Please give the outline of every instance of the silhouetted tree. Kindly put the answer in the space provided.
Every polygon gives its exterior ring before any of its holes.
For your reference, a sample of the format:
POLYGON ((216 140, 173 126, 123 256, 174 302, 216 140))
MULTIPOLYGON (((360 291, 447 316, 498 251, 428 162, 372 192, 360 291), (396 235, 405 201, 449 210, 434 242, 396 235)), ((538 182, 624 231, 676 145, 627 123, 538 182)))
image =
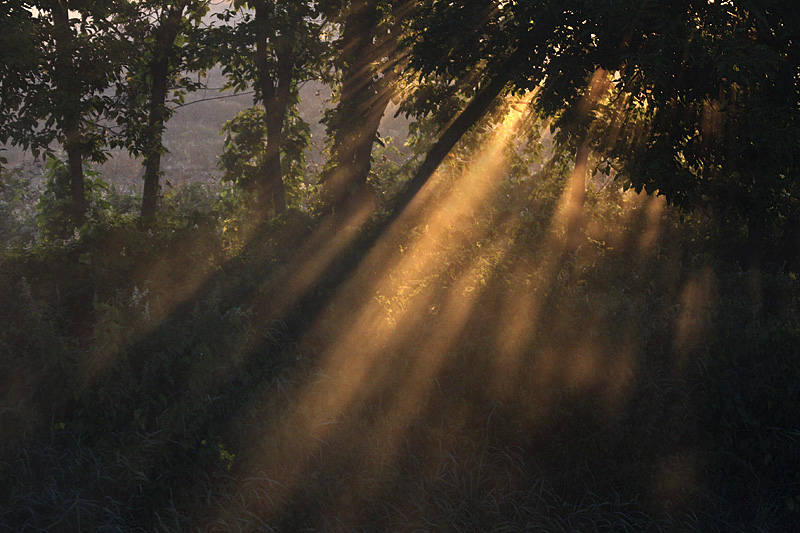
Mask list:
POLYGON ((339 27, 339 38, 335 45, 337 52, 335 63, 341 78, 337 94, 338 104, 326 117, 330 147, 330 159, 321 178, 323 189, 323 201, 327 210, 342 207, 350 199, 363 193, 371 167, 371 157, 373 145, 377 138, 379 125, 389 103, 396 94, 396 85, 406 58, 400 47, 404 23, 408 18, 413 5, 406 0, 382 1, 357 0, 345 1, 335 0, 323 3, 328 17, 339 27))
POLYGON ((126 66, 127 76, 117 87, 122 105, 117 120, 123 127, 120 143, 133 154, 143 156, 144 180, 141 214, 143 220, 152 221, 155 217, 160 190, 161 158, 164 152, 163 135, 167 121, 172 115, 176 106, 183 102, 186 92, 198 89, 203 84, 187 75, 196 72, 202 73, 213 61, 213 54, 200 46, 201 21, 209 8, 208 0, 183 0, 169 4, 147 1, 130 4, 124 12, 124 29, 131 48, 130 61, 126 66))
POLYGON ((42 152, 49 154, 51 142, 57 141, 66 153, 68 170, 56 184, 56 192, 60 199, 69 203, 73 222, 79 225, 83 220, 87 206, 83 168, 83 160, 104 161, 107 130, 99 123, 110 101, 104 94, 121 72, 122 42, 114 28, 118 2, 111 0, 89 3, 55 0, 51 1, 4 3, 0 17, 2 80, 0 84, 0 117, 4 118, 0 131, 0 142, 21 146, 37 155, 42 152))
MULTIPOLYGON (((757 237, 773 229, 778 237, 795 242, 797 206, 800 123, 800 54, 795 54, 800 24, 800 5, 789 6, 765 0, 750 2, 640 2, 628 0, 600 3, 572 1, 501 2, 482 0, 460 2, 428 1, 414 21, 412 64, 424 79, 436 76, 458 86, 469 99, 462 112, 444 129, 410 184, 409 196, 426 181, 458 139, 491 107, 493 101, 505 91, 537 91, 533 104, 542 116, 551 118, 559 140, 585 156, 591 147, 600 165, 638 189, 658 190, 680 205, 710 207, 731 218, 748 220, 751 233, 757 237)), ((424 100, 415 103, 417 113, 433 112, 424 100)))
POLYGON ((254 102, 263 105, 266 136, 263 162, 258 179, 250 180, 249 186, 256 199, 256 205, 261 212, 283 213, 286 209, 286 193, 281 171, 281 146, 287 117, 298 103, 298 84, 309 79, 321 78, 328 47, 323 34, 324 22, 319 13, 317 1, 281 1, 257 0, 233 2, 233 9, 220 16, 227 23, 219 28, 212 40, 219 51, 223 70, 230 80, 228 86, 240 91, 250 87, 255 91, 254 102))

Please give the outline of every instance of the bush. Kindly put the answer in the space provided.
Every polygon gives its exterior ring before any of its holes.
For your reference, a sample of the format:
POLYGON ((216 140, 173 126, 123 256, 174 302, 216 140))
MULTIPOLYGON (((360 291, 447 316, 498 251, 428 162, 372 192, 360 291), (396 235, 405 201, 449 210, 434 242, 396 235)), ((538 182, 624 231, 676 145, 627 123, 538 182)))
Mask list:
POLYGON ((15 169, 8 171, 0 166, 0 247, 17 246, 26 244, 34 240, 37 232, 36 226, 34 222, 37 200, 40 193, 30 176, 26 175, 21 169, 15 169))

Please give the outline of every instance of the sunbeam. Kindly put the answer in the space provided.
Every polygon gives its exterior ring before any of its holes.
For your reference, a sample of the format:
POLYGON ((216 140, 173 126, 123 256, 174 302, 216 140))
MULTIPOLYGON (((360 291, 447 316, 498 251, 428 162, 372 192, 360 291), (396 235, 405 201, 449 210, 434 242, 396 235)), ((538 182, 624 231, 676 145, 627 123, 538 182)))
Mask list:
POLYGON ((307 473, 311 459, 349 425, 365 403, 376 397, 392 399, 382 409, 385 418, 369 431, 377 441, 384 443, 383 448, 363 451, 376 465, 391 459, 389 451, 395 448, 406 427, 425 401, 447 355, 462 333, 481 294, 479 275, 483 256, 504 252, 497 242, 474 254, 463 258, 463 249, 486 237, 487 227, 470 228, 470 222, 502 183, 507 167, 503 152, 525 115, 524 109, 512 109, 470 166, 454 183, 442 184, 446 177, 441 175, 381 238, 310 330, 300 348, 321 351, 315 376, 297 391, 278 429, 268 430, 268 442, 292 442, 281 454, 268 453, 255 455, 247 469, 253 472, 266 472, 281 488, 277 500, 287 498, 307 473))
POLYGON ((182 2, 19 2, 0 2, 0 482, 0 531, 689 531, 800 531, 800 187, 798 179, 800 116, 799 3, 732 0, 689 2, 551 2, 496 0, 387 0, 182 2))

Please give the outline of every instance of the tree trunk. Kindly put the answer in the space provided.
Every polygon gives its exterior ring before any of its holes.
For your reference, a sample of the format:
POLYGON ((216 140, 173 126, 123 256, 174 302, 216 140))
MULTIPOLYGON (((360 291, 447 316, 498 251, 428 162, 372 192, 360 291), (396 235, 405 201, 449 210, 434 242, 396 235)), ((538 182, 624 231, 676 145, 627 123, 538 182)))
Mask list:
MULTIPOLYGON (((78 75, 71 64, 74 51, 73 38, 66 3, 61 1, 55 3, 52 11, 56 41, 56 68, 55 75, 57 91, 61 93, 61 111, 57 115, 57 122, 64 135, 63 147, 67 154, 70 212, 75 224, 80 225, 84 220, 87 207, 82 160, 82 136, 80 130, 79 104, 74 100, 80 97, 79 92, 74 86, 74 81, 78 75)), ((66 188, 62 188, 61 194, 67 194, 66 188)))
POLYGON ((170 71, 170 65, 174 58, 173 44, 180 29, 180 21, 182 17, 183 5, 178 5, 169 10, 164 20, 156 31, 153 55, 149 65, 151 78, 147 132, 144 166, 144 189, 142 198, 141 215, 143 221, 150 224, 155 218, 160 190, 160 166, 163 149, 163 135, 167 115, 166 102, 170 71))
POLYGON ((72 214, 77 225, 83 222, 88 205, 85 192, 85 186, 83 170, 83 161, 81 145, 81 136, 77 126, 72 126, 66 133, 66 140, 64 145, 67 155, 69 174, 69 186, 70 198, 72 206, 72 214))
POLYGON ((393 209, 398 212, 405 208, 433 174, 448 154, 465 133, 481 119, 491 108, 510 80, 509 69, 504 69, 490 80, 484 87, 479 90, 464 110, 445 129, 435 144, 431 148, 403 192, 396 201, 393 209))
POLYGON ((146 156, 144 163, 144 188, 142 197, 141 214, 141 219, 146 223, 150 223, 154 221, 157 209, 157 205, 160 194, 160 186, 159 182, 160 170, 160 154, 151 153, 146 156))
POLYGON ((150 96, 148 123, 147 128, 148 136, 144 164, 144 189, 142 198, 141 213, 142 220, 147 223, 152 222, 155 218, 160 190, 160 168, 163 140, 164 121, 168 71, 168 59, 164 54, 160 57, 156 56, 150 66, 152 81, 150 96))
POLYGON ((270 206, 276 215, 286 211, 285 188, 282 179, 282 172, 280 154, 280 149, 285 111, 285 106, 283 112, 278 108, 282 107, 275 101, 265 102, 266 117, 267 141, 265 149, 265 161, 262 187, 266 197, 266 204, 270 206))
POLYGON ((345 16, 343 33, 341 59, 343 78, 340 100, 329 128, 333 135, 332 153, 328 171, 324 173, 321 179, 323 186, 323 201, 327 210, 334 210, 343 207, 365 190, 371 166, 372 147, 376 139, 381 120, 394 93, 394 85, 398 76, 395 62, 382 63, 383 58, 395 55, 400 23, 400 12, 405 2, 398 2, 395 7, 393 24, 390 31, 379 32, 379 13, 375 2, 362 1, 353 2, 345 16))
POLYGON ((280 152, 286 115, 290 99, 293 79, 294 63, 291 44, 286 36, 281 36, 277 42, 277 82, 272 99, 264 102, 267 128, 266 163, 267 178, 266 183, 273 210, 276 215, 285 212, 287 207, 285 189, 282 177, 282 172, 280 152))
POLYGON ((280 152, 287 107, 290 99, 293 73, 293 62, 291 44, 286 36, 282 35, 277 43, 277 86, 271 74, 267 45, 271 37, 268 31, 270 8, 267 1, 255 3, 256 33, 256 67, 261 100, 265 110, 267 135, 267 143, 265 149, 265 162, 260 183, 256 183, 256 208, 264 214, 271 208, 275 215, 286 211, 286 198, 282 175, 280 152))

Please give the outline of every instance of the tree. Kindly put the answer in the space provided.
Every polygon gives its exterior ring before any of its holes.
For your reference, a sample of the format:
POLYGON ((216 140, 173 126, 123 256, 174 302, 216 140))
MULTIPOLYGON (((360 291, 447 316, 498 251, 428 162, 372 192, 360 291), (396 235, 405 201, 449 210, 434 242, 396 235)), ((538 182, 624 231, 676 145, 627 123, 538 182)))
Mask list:
MULTIPOLYGON (((426 181, 455 142, 469 129, 504 91, 537 91, 533 104, 542 116, 552 118, 560 139, 585 159, 591 147, 600 163, 639 190, 646 188, 666 194, 670 201, 686 206, 702 205, 750 222, 751 233, 758 235, 769 225, 784 225, 786 237, 791 237, 790 221, 797 219, 798 160, 800 132, 800 87, 798 55, 793 52, 799 37, 800 6, 788 6, 771 0, 726 2, 684 1, 667 3, 620 0, 609 2, 554 1, 500 2, 473 0, 459 3, 431 0, 414 23, 412 64, 424 78, 438 76, 465 87, 472 100, 443 132, 412 180, 407 198, 426 181)), ((418 112, 432 112, 421 105, 418 112)))
MULTIPOLYGON (((264 140, 267 136, 265 110, 260 106, 254 106, 240 112, 223 126, 222 131, 225 136, 223 152, 219 160, 219 166, 224 172, 223 179, 234 182, 244 190, 250 189, 264 174, 264 167, 267 163, 267 152, 264 140)), ((281 142, 281 173, 285 191, 287 205, 298 205, 303 200, 300 195, 305 168, 305 151, 310 141, 310 129, 308 123, 304 122, 295 109, 290 109, 282 129, 281 142)))
POLYGON ((49 154, 51 142, 57 141, 66 152, 68 171, 55 185, 59 198, 69 203, 74 223, 80 224, 84 217, 87 205, 83 169, 84 158, 98 162, 105 159, 106 129, 99 122, 109 102, 103 93, 120 73, 120 40, 113 29, 115 4, 112 0, 87 3, 55 0, 35 2, 11 2, 6 6, 1 34, 4 40, 0 57, 3 71, 0 111, 4 123, 0 130, 0 142, 21 146, 37 155, 41 152, 49 154))
POLYGON ((317 3, 312 1, 285 1, 255 0, 234 2, 233 9, 220 16, 226 22, 236 21, 233 25, 227 24, 218 29, 213 40, 220 53, 223 70, 229 79, 228 86, 240 91, 252 87, 255 93, 254 102, 263 106, 266 137, 263 164, 259 165, 260 177, 249 181, 250 192, 254 194, 256 207, 262 214, 271 211, 278 214, 286 210, 286 191, 282 176, 281 149, 287 117, 291 115, 298 102, 298 84, 305 80, 320 78, 328 48, 323 38, 324 21, 320 18, 317 3))
POLYGON ((127 77, 117 85, 118 94, 123 103, 116 119, 123 127, 120 143, 133 154, 143 156, 144 182, 140 217, 147 223, 155 218, 160 189, 161 157, 164 152, 163 135, 166 123, 173 113, 175 104, 183 103, 186 92, 198 89, 202 84, 186 75, 191 72, 203 71, 212 60, 208 51, 200 49, 200 24, 209 7, 208 0, 183 0, 167 4, 147 0, 131 5, 125 14, 125 31, 133 53, 129 53, 130 62, 126 65, 127 77))
POLYGON ((478 0, 457 3, 433 1, 426 3, 414 19, 408 40, 411 44, 412 54, 411 65, 418 74, 417 88, 401 108, 408 114, 421 115, 436 113, 444 114, 439 120, 444 124, 440 134, 413 175, 404 192, 395 202, 395 209, 402 209, 423 186, 463 135, 486 115, 520 75, 522 67, 529 64, 537 76, 543 77, 542 66, 548 62, 548 42, 557 26, 558 20, 549 4, 543 2, 523 20, 536 21, 535 25, 529 24, 525 30, 515 27, 518 19, 508 11, 507 4, 478 0), (457 94, 464 103, 460 110, 451 108, 457 94), (431 94, 431 80, 445 91, 431 94))
POLYGON ((355 0, 343 1, 325 2, 326 15, 338 25, 340 37, 335 45, 337 52, 335 63, 341 74, 337 105, 326 118, 330 147, 330 159, 320 179, 323 186, 323 200, 326 209, 337 209, 364 192, 370 170, 373 145, 377 138, 379 125, 389 103, 396 94, 396 84, 405 61, 400 49, 403 26, 411 11, 412 3, 405 0, 385 1, 355 0))
POLYGON ((37 122, 29 114, 23 115, 19 112, 25 101, 26 94, 38 84, 37 78, 40 50, 33 46, 21 46, 32 42, 36 33, 36 20, 25 2, 9 1, 0 5, 0 143, 38 146, 44 143, 36 138, 37 122))
POLYGON ((800 180, 800 59, 795 49, 800 37, 800 7, 765 0, 749 2, 699 3, 686 5, 687 14, 660 32, 653 19, 642 19, 641 30, 622 55, 623 65, 613 92, 628 99, 620 118, 599 122, 594 143, 608 165, 616 167, 638 189, 658 190, 678 205, 711 209, 730 222, 745 221, 750 237, 751 261, 758 263, 762 258, 782 261, 797 260, 800 180), (609 127, 619 131, 617 143, 602 142, 609 127), (779 253, 767 255, 766 242, 778 241, 779 253))

